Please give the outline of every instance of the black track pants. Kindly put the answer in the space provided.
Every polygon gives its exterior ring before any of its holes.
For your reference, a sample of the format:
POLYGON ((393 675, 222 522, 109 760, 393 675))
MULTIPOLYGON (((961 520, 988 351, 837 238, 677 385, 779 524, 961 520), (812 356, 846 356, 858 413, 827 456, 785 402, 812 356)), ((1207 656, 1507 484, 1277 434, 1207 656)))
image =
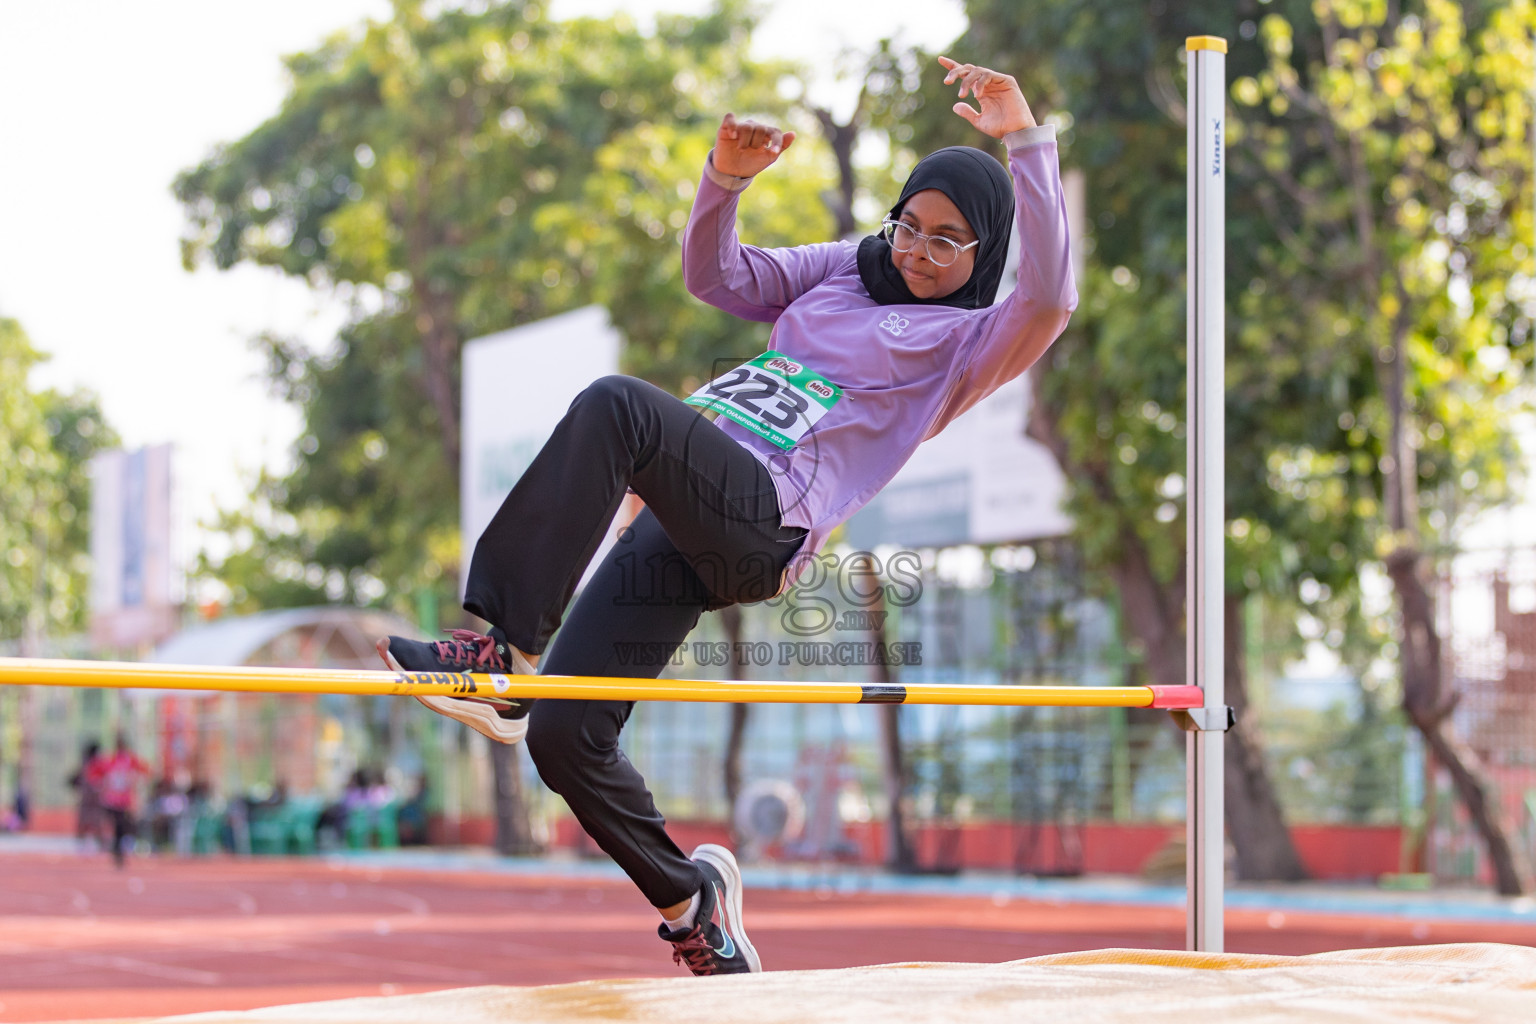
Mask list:
MULTIPOLYGON (((777 593, 782 572, 804 541, 804 529, 783 527, 773 478, 757 458, 678 399, 639 379, 611 375, 597 380, 577 397, 545 446, 508 495, 476 546, 467 580, 465 609, 503 630, 510 642, 529 654, 542 653, 628 487, 646 501, 646 508, 607 555, 568 614, 540 671, 552 674, 656 678, 705 610, 765 599, 777 593)), ((664 908, 689 899, 703 878, 668 835, 643 778, 619 749, 618 736, 635 702, 546 700, 535 703, 526 742, 544 783, 564 798, 587 833, 625 870, 652 904, 664 908)))

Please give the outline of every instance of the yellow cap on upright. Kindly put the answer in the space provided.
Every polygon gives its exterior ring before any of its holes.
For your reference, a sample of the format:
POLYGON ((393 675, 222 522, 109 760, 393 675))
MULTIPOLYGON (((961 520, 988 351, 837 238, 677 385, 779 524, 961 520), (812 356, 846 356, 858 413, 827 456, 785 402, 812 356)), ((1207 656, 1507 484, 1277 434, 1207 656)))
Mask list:
POLYGON ((1223 37, 1209 36, 1193 36, 1186 39, 1186 51, 1211 50, 1225 54, 1228 50, 1227 42, 1223 37))

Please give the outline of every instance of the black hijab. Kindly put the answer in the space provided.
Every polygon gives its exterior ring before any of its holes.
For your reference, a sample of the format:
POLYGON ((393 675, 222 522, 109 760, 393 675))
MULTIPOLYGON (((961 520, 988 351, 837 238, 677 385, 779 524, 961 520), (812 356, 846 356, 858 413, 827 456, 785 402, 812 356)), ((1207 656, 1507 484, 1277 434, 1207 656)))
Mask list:
POLYGON ((980 241, 970 279, 958 290, 947 296, 925 299, 913 295, 891 260, 891 247, 881 235, 868 236, 860 242, 857 254, 858 271, 866 289, 878 304, 934 304, 968 309, 985 308, 993 303, 1004 270, 1014 211, 1013 189, 1007 173, 995 158, 973 147, 957 146, 939 150, 922 159, 913 169, 889 217, 898 218, 911 196, 926 189, 938 189, 956 205, 980 241))

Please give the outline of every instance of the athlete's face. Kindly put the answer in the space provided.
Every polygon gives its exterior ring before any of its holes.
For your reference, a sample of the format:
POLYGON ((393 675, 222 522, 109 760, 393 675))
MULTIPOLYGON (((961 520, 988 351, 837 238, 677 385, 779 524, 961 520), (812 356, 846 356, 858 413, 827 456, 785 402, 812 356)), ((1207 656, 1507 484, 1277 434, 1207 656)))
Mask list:
MULTIPOLYGON (((959 290, 969 279, 973 270, 977 247, 967 248, 950 266, 941 266, 930 259, 928 246, 920 240, 906 252, 892 251, 891 259, 912 294, 921 299, 943 298, 959 290)), ((956 205, 943 193, 934 188, 913 193, 903 208, 899 220, 917 233, 947 238, 963 247, 975 241, 977 237, 956 205)))

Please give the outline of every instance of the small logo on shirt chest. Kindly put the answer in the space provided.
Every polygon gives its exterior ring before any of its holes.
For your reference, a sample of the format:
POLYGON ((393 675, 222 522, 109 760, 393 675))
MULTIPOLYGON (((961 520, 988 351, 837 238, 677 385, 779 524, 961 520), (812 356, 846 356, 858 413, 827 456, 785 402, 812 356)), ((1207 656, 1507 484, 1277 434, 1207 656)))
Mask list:
POLYGON ((910 320, 900 317, 897 313, 893 312, 877 326, 896 336, 900 336, 910 325, 910 320))

